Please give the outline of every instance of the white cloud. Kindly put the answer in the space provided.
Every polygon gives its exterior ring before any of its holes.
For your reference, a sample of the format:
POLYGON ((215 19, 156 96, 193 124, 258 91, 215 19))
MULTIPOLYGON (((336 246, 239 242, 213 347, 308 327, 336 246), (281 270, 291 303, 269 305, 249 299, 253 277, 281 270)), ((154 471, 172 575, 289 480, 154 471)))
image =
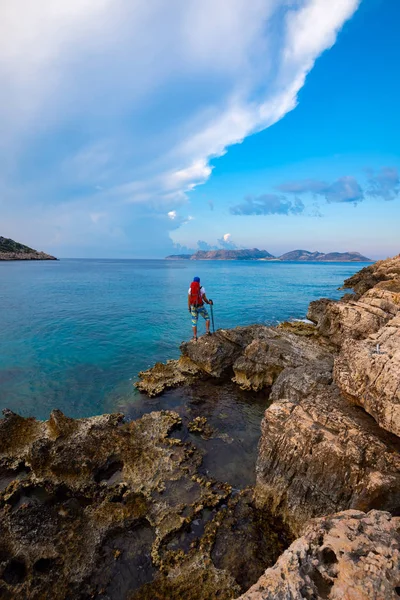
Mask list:
POLYGON ((177 217, 177 212, 175 211, 169 211, 168 213, 168 217, 172 220, 176 219, 177 217))
POLYGON ((208 180, 212 171, 209 160, 225 153, 228 146, 276 122, 297 105, 297 94, 317 57, 335 42, 337 32, 358 6, 360 0, 228 0, 151 0, 3 0, 0 6, 0 129, 0 185, 8 208, 5 222, 13 229, 21 225, 21 206, 26 206, 26 198, 49 228, 43 228, 41 243, 47 245, 53 239, 76 241, 76 223, 79 218, 83 236, 87 222, 98 228, 108 221, 95 215, 114 214, 112 233, 102 232, 114 240, 117 231, 122 239, 130 236, 130 223, 148 213, 167 231, 186 220, 169 217, 187 201, 187 193, 208 180))
POLYGON ((230 240, 231 236, 231 234, 229 233, 227 233, 223 235, 223 238, 225 242, 228 242, 230 240))

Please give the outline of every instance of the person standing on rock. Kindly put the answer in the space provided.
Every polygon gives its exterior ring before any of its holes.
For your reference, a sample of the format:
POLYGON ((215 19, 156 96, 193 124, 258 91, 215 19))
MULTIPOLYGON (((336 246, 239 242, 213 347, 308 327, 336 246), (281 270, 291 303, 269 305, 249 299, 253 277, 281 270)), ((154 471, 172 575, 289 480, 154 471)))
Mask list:
POLYGON ((210 329, 210 320, 208 312, 204 306, 204 302, 212 306, 213 301, 207 299, 205 289, 200 283, 200 278, 195 276, 188 290, 188 309, 191 314, 193 333, 193 339, 197 342, 197 330, 198 316, 200 315, 206 320, 206 334, 211 336, 210 329))

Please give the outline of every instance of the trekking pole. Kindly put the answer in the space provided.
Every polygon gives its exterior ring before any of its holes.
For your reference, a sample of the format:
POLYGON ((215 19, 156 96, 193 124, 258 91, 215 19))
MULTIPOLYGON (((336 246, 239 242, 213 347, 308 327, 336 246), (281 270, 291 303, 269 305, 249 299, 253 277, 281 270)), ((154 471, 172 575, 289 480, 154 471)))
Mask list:
POLYGON ((211 306, 211 315, 212 321, 213 333, 215 333, 214 319, 213 310, 213 304, 209 305, 211 306))

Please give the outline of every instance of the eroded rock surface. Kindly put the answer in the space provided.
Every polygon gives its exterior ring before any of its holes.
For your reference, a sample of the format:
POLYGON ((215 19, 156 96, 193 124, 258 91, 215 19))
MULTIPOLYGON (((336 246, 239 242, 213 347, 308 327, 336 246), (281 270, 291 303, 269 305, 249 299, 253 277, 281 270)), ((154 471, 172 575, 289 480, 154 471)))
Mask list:
POLYGON ((356 511, 347 511, 331 516, 315 520, 307 526, 302 537, 296 540, 280 558, 274 567, 268 569, 260 579, 248 592, 241 596, 239 600, 320 600, 328 598, 332 600, 398 600, 400 590, 400 518, 393 518, 388 512, 372 511, 367 514, 356 511))
POLYGON ((379 508, 400 514, 400 440, 381 429, 370 416, 345 400, 332 380, 331 372, 309 368, 286 369, 280 376, 274 386, 271 396, 272 403, 266 411, 263 421, 257 464, 257 476, 256 497, 258 503, 266 505, 284 518, 296 535, 300 534, 304 525, 310 518, 350 508, 365 510, 379 508))
POLYGON ((383 428, 400 436, 400 313, 376 333, 371 335, 363 341, 346 340, 342 346, 341 351, 335 361, 334 376, 341 391, 349 401, 363 407, 376 421, 383 428))
POLYGON ((213 336, 203 336, 196 341, 183 342, 180 347, 181 357, 177 360, 170 360, 165 363, 158 363, 153 367, 138 374, 139 380, 134 384, 138 389, 151 397, 157 396, 167 389, 193 383, 197 379, 212 377, 217 379, 227 377, 232 373, 232 368, 235 361, 242 353, 247 345, 252 341, 259 331, 266 328, 260 325, 245 327, 240 327, 230 330, 218 330, 213 336))
POLYGON ((362 295, 368 290, 374 287, 386 286, 388 282, 396 281, 400 275, 400 254, 395 257, 375 262, 374 264, 362 269, 349 278, 344 282, 343 289, 353 289, 356 294, 362 295))
POLYGON ((140 391, 145 393, 150 397, 154 397, 159 395, 168 389, 192 383, 193 381, 202 377, 203 373, 191 360, 181 356, 179 360, 170 360, 165 363, 156 363, 150 370, 139 372, 139 381, 134 384, 140 391))
POLYGON ((191 341, 181 344, 181 356, 178 360, 158 363, 150 369, 139 373, 139 381, 135 384, 138 389, 151 397, 157 395, 170 388, 192 383, 197 379, 208 377, 219 379, 231 379, 243 389, 257 391, 270 387, 284 368, 303 365, 310 361, 317 361, 326 366, 332 366, 333 360, 330 346, 318 333, 315 326, 302 323, 292 324, 288 323, 277 328, 258 325, 237 328, 230 330, 218 330, 213 336, 202 336, 197 342, 191 341))
POLYGON ((237 359, 233 365, 234 376, 233 381, 243 389, 251 389, 257 391, 273 385, 281 372, 288 368, 304 366, 311 362, 320 364, 321 369, 331 369, 333 364, 332 353, 326 348, 315 342, 315 340, 281 328, 270 328, 264 327, 258 331, 256 337, 246 347, 242 355, 237 359))
POLYGON ((352 296, 347 296, 345 300, 337 302, 324 299, 311 302, 307 315, 310 320, 316 323, 320 334, 328 338, 339 347, 349 338, 359 340, 364 339, 370 335, 377 332, 400 312, 400 254, 396 258, 378 262, 361 270, 361 271, 345 281, 344 288, 352 288, 356 293, 352 296))
POLYGON ((181 424, 180 416, 171 411, 153 412, 136 421, 126 422, 121 414, 74 420, 55 410, 47 422, 22 418, 8 411, 0 423, 0 597, 5 600, 18 598, 68 600, 82 600, 94 597, 106 600, 180 598, 207 600, 213 598, 227 600, 238 595, 256 581, 265 568, 265 562, 272 565, 287 544, 284 527, 267 512, 254 509, 252 491, 233 493, 230 485, 210 478, 199 472, 203 455, 192 445, 174 437, 174 432, 181 424), (222 557, 219 548, 230 547, 231 557, 222 557), (244 536, 238 538, 234 532, 241 528, 244 536), (243 564, 252 562, 252 569, 246 571, 243 564))

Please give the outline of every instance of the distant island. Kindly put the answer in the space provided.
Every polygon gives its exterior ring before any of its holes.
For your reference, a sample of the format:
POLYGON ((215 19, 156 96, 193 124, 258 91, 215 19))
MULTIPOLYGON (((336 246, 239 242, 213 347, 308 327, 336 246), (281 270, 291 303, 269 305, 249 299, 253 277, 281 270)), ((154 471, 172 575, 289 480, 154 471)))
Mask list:
POLYGON ((56 257, 50 255, 43 252, 38 251, 20 243, 14 241, 14 240, 0 236, 0 261, 27 260, 57 260, 56 257))
POLYGON ((305 250, 295 250, 276 257, 264 250, 254 249, 224 250, 225 249, 206 251, 198 251, 193 254, 184 254, 170 255, 165 258, 168 260, 257 260, 280 261, 315 262, 374 262, 370 259, 357 252, 339 252, 323 253, 316 251, 312 252, 305 250))

